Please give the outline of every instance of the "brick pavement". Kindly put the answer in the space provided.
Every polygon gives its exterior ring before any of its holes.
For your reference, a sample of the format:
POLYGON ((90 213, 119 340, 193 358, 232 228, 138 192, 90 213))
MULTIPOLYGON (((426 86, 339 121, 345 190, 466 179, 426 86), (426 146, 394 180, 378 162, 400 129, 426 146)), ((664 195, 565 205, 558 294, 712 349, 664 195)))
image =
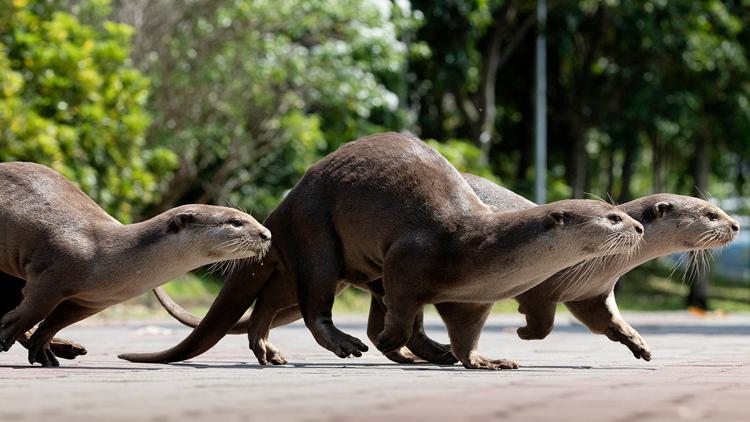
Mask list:
MULTIPOLYGON (((689 420, 750 421, 750 314, 714 320, 699 320, 685 313, 663 314, 626 314, 626 318, 643 333, 655 352, 652 362, 636 361, 626 348, 590 333, 563 314, 552 336, 542 341, 521 341, 513 332, 520 323, 518 315, 493 316, 483 334, 480 349, 487 356, 515 359, 524 366, 518 370, 494 372, 468 371, 459 366, 441 367, 426 364, 409 366, 392 364, 372 349, 364 357, 342 360, 318 346, 301 323, 272 331, 271 340, 284 351, 291 364, 284 367, 258 367, 248 350, 244 336, 227 337, 209 352, 187 363, 168 365, 140 365, 117 360, 116 354, 125 351, 152 351, 173 345, 189 331, 170 322, 84 323, 65 330, 65 336, 87 345, 89 354, 58 369, 33 368, 25 364, 25 351, 18 346, 0 357, 0 421, 200 421, 204 420, 323 421, 440 420, 463 421, 501 420, 510 421, 666 421, 689 420)), ((343 330, 366 340, 364 315, 337 319, 343 330)), ((438 318, 427 318, 428 333, 440 341, 447 340, 438 318)))

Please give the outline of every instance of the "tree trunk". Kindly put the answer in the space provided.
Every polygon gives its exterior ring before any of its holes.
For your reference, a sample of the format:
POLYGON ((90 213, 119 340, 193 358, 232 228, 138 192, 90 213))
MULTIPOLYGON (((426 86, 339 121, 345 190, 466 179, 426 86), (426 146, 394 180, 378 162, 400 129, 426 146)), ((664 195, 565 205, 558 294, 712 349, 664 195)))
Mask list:
POLYGON ((614 198, 614 176, 615 154, 616 150, 613 143, 608 149, 607 168, 607 178, 606 191, 605 193, 608 200, 614 198))
POLYGON ((573 134, 572 163, 573 167, 572 172, 572 194, 573 198, 583 198, 586 188, 586 184, 588 160, 585 142, 585 126, 580 117, 576 116, 573 123, 573 134))
MULTIPOLYGON (((691 171, 694 183, 694 195, 698 197, 705 197, 708 192, 708 183, 710 164, 710 160, 708 144, 705 140, 708 137, 702 137, 696 141, 691 171)), ((706 267, 704 271, 697 271, 690 284, 690 291, 686 300, 687 306, 705 310, 709 310, 708 296, 709 270, 706 267)))
POLYGON ((658 134, 651 134, 650 138, 652 142, 653 183, 652 184, 654 193, 665 192, 663 166, 663 146, 658 134))
POLYGON ((536 15, 531 13, 524 20, 515 30, 502 49, 503 43, 511 31, 518 12, 518 2, 511 2, 505 8, 501 18, 497 18, 490 31, 490 36, 483 57, 483 69, 480 92, 479 108, 477 107, 481 114, 479 121, 479 126, 476 132, 476 139, 486 158, 489 151, 494 129, 496 113, 496 81, 499 70, 504 66, 515 51, 517 51, 523 40, 536 21, 536 15))
POLYGON ((635 159, 638 147, 637 140, 629 137, 625 140, 624 149, 624 157, 622 166, 621 185, 620 193, 618 197, 618 202, 621 203, 627 202, 632 199, 631 184, 635 159))

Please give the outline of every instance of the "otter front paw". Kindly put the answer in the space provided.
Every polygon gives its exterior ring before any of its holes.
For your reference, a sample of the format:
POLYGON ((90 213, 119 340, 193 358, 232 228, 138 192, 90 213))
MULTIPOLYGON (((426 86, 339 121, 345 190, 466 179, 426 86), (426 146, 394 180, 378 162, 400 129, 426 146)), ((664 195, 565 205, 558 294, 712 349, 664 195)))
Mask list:
POLYGON ((287 361, 280 351, 274 346, 270 342, 266 341, 266 355, 267 361, 271 362, 274 365, 283 365, 287 364, 287 361))
POLYGON ((498 370, 503 369, 516 369, 520 366, 516 362, 505 359, 491 359, 483 356, 473 351, 467 358, 462 360, 464 367, 468 369, 498 370))
POLYGON ((517 334, 521 339, 526 340, 539 340, 543 339, 547 337, 551 331, 552 327, 551 325, 545 327, 533 325, 527 325, 517 329, 517 334))
POLYGON ((7 352, 24 330, 20 328, 19 319, 12 313, 7 313, 0 321, 0 351, 7 352))
POLYGON ((649 346, 637 331, 628 326, 610 325, 604 334, 611 340, 625 345, 633 354, 635 358, 650 361, 652 357, 652 354, 649 346))
POLYGON ((361 357, 363 352, 368 351, 368 347, 357 338, 342 332, 330 324, 325 324, 316 328, 313 332, 316 339, 320 345, 329 350, 341 358, 345 358, 350 356, 361 357))
POLYGON ((280 351, 267 340, 262 338, 250 340, 250 348, 253 352, 260 365, 267 365, 269 362, 274 365, 284 365, 288 362, 283 356, 280 351))
POLYGON ((341 358, 345 358, 349 356, 361 357, 362 353, 368 351, 368 347, 357 338, 343 333, 339 333, 332 338, 330 343, 332 347, 328 348, 341 358))
POLYGON ((409 339, 409 333, 399 330, 386 328, 384 331, 379 334, 377 347, 384 354, 399 350, 405 345, 409 339))

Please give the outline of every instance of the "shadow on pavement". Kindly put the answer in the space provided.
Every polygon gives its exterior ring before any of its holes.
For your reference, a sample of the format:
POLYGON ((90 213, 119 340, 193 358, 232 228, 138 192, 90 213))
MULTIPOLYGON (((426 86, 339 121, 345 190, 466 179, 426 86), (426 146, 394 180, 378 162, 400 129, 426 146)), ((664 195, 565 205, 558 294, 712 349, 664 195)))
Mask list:
POLYGON ((426 363, 405 364, 360 362, 348 363, 292 363, 280 366, 270 365, 266 366, 250 363, 242 363, 230 364, 222 363, 210 364, 190 363, 182 362, 167 364, 172 367, 185 367, 197 369, 263 370, 279 370, 277 371, 300 369, 334 369, 343 370, 350 369, 354 370, 361 369, 379 368, 385 370, 414 371, 438 371, 443 372, 448 371, 459 372, 522 372, 528 370, 539 372, 543 371, 574 370, 634 370, 640 371, 657 369, 637 366, 628 367, 614 366, 597 367, 584 365, 521 365, 518 370, 505 370, 495 371, 473 370, 467 369, 458 364, 442 366, 426 363))
POLYGON ((68 370, 72 371, 81 370, 91 370, 114 371, 150 371, 166 369, 166 367, 151 366, 145 367, 141 366, 135 367, 125 367, 103 366, 86 366, 84 365, 66 366, 62 362, 60 367, 51 367, 53 368, 42 367, 38 365, 10 365, 0 364, 0 369, 25 369, 45 371, 46 370, 68 370))

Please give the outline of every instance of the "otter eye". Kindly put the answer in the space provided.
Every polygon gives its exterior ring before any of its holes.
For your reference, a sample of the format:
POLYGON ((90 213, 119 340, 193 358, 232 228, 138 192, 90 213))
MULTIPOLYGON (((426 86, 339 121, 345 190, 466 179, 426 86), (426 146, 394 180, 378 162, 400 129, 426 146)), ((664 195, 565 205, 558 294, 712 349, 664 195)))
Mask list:
POLYGON ((718 220, 718 214, 714 212, 709 212, 706 214, 707 218, 711 221, 715 221, 718 220))
POLYGON ((621 216, 620 216, 616 214, 611 214, 606 217, 614 224, 621 222, 622 220, 621 216))
POLYGON ((235 227, 241 227, 243 226, 243 222, 241 220, 237 219, 233 219, 229 221, 229 224, 235 227))

